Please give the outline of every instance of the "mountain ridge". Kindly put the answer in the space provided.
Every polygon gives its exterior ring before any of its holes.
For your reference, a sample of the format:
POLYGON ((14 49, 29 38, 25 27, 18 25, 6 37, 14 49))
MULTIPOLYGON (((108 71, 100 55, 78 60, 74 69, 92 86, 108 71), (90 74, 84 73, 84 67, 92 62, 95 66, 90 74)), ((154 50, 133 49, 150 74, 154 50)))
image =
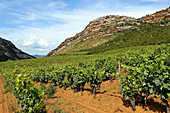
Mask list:
MULTIPOLYGON (((108 36, 121 31, 131 29, 137 29, 136 25, 139 24, 135 18, 124 16, 112 15, 109 15, 101 17, 89 22, 89 23, 82 32, 78 33, 73 37, 72 37, 65 39, 65 41, 60 44, 57 48, 53 50, 45 56, 52 56, 56 54, 67 47, 75 43, 76 42, 85 41, 90 39, 108 36)), ((103 43, 109 40, 107 40, 107 39, 103 41, 103 43)), ((99 44, 95 45, 97 44, 91 46, 96 46, 99 44)))
POLYGON ((15 46, 11 41, 4 39, 0 37, 0 61, 14 60, 23 59, 27 59, 36 58, 22 51, 15 46))
POLYGON ((139 18, 140 21, 145 22, 154 23, 155 22, 159 22, 163 20, 169 19, 170 17, 170 6, 169 8, 159 11, 158 11, 155 13, 148 15, 145 16, 141 18, 139 18))
POLYGON ((55 49, 49 52, 46 56, 46 57, 51 56, 63 54, 74 53, 72 52, 80 51, 84 49, 88 49, 102 44, 110 40, 109 38, 99 38, 102 37, 114 37, 116 33, 127 30, 136 29, 138 29, 138 25, 140 25, 142 21, 143 22, 149 23, 160 22, 163 20, 170 19, 170 8, 167 8, 167 9, 159 11, 150 15, 147 15, 141 18, 137 19, 136 19, 132 17, 123 16, 113 15, 109 15, 101 17, 89 22, 89 23, 85 28, 84 30, 79 33, 76 33, 76 35, 72 37, 68 38, 67 38, 55 49), (80 43, 82 42, 83 42, 81 46, 80 43), (98 39, 100 41, 95 41, 98 39), (75 46, 79 44, 80 46, 75 46), (93 45, 92 42, 93 41, 94 41, 93 45), (86 44, 84 43, 87 42, 86 44), (90 41, 91 39, 92 41, 90 41))

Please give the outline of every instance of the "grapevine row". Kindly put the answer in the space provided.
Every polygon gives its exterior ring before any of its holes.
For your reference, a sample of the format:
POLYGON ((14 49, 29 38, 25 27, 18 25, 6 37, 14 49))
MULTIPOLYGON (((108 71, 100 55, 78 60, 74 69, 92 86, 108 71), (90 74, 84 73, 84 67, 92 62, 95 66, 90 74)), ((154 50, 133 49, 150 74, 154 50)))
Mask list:
MULTIPOLYGON (((55 86, 59 86, 60 88, 64 87, 64 89, 68 88, 73 89, 73 93, 77 89, 81 89, 81 95, 83 95, 83 90, 86 83, 91 87, 91 91, 96 99, 96 90, 99 89, 101 84, 103 80, 108 80, 109 78, 112 83, 112 78, 115 74, 117 70, 118 64, 117 62, 120 61, 121 62, 121 66, 124 70, 125 75, 116 74, 119 78, 120 82, 121 92, 125 100, 130 100, 132 105, 133 110, 135 110, 135 102, 139 99, 143 99, 146 105, 147 104, 147 100, 149 96, 153 94, 156 97, 160 97, 162 101, 166 104, 167 113, 169 113, 169 106, 167 100, 170 96, 170 49, 168 44, 162 46, 158 48, 151 49, 146 51, 142 50, 136 53, 132 52, 129 52, 125 54, 119 54, 115 56, 106 58, 97 58, 93 60, 89 61, 83 61, 76 63, 68 63, 60 65, 57 64, 53 65, 48 65, 45 67, 41 66, 37 67, 21 68, 16 67, 14 70, 4 69, 1 68, 1 71, 9 87, 12 87, 15 97, 21 93, 17 93, 20 88, 22 92, 25 88, 24 83, 31 84, 30 79, 35 82, 49 83, 47 82, 51 81, 55 86), (16 81, 20 81, 18 86, 13 84, 17 84, 16 81)), ((39 103, 42 103, 42 111, 44 111, 44 104, 42 101, 43 96, 35 97, 40 99, 39 103)), ((38 91, 35 87, 35 85, 31 85, 38 96, 42 92, 38 91)), ((27 91, 31 91, 32 89, 27 89, 27 91)), ((23 97, 19 100, 22 101, 23 97)))
POLYGON ((163 46, 160 48, 155 49, 148 51, 141 51, 137 53, 132 53, 132 52, 125 55, 121 58, 123 64, 122 65, 125 71, 125 76, 120 76, 121 80, 121 85, 122 93, 123 97, 127 100, 130 100, 133 108, 134 111, 135 109, 135 101, 140 99, 142 98, 147 106, 147 100, 149 96, 153 94, 156 98, 158 97, 165 103, 167 112, 169 113, 170 111, 170 110, 167 99, 170 97, 170 64, 169 66, 170 60, 170 49, 168 44, 167 46, 163 46))

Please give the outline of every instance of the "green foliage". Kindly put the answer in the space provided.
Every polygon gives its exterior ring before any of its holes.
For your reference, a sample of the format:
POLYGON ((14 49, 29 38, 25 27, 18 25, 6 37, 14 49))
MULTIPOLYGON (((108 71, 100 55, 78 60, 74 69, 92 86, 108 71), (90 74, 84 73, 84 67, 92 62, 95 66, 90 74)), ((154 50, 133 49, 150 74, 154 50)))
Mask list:
POLYGON ((42 92, 34 86, 36 85, 30 81, 26 75, 24 75, 18 74, 16 79, 15 82, 15 87, 13 91, 13 93, 16 97, 17 99, 18 97, 21 108, 21 112, 28 113, 33 113, 37 112, 42 113, 46 112, 45 107, 45 105, 43 101, 44 96, 44 92, 42 92))
POLYGON ((40 83, 41 87, 40 86, 40 90, 45 92, 46 94, 46 89, 47 89, 44 83, 40 83))
POLYGON ((65 90, 69 87, 69 82, 67 81, 63 81, 63 86, 65 90))
POLYGON ((122 94, 125 99, 133 99, 144 96, 146 98, 152 94, 161 98, 162 101, 166 103, 166 101, 163 101, 169 98, 170 90, 170 76, 169 63, 170 53, 170 49, 169 45, 164 46, 164 45, 160 47, 162 48, 154 48, 150 50, 146 51, 141 51, 138 53, 128 53, 126 56, 122 57, 122 61, 124 61, 122 66, 125 70, 125 76, 120 76, 121 78, 121 89, 122 94))
POLYGON ((73 76, 73 85, 72 83, 73 87, 77 87, 77 86, 81 88, 84 88, 84 86, 86 82, 86 73, 83 69, 76 67, 77 68, 73 76))
POLYGON ((57 88, 50 84, 47 89, 46 91, 47 93, 47 98, 52 98, 53 96, 57 91, 56 88, 57 90, 57 88))
MULTIPOLYGON (((95 98, 96 91, 101 85, 103 80, 108 80, 110 77, 115 76, 117 69, 117 65, 118 59, 121 63, 121 65, 125 71, 125 76, 118 75, 120 82, 122 96, 127 100, 134 100, 139 97, 146 97, 146 98, 152 94, 159 97, 163 100, 169 99, 170 95, 170 78, 169 73, 170 59, 170 45, 167 44, 156 47, 141 50, 137 52, 128 52, 125 54, 106 55, 106 56, 98 54, 100 56, 83 56, 79 58, 80 60, 76 61, 77 57, 73 57, 74 61, 68 60, 70 56, 64 61, 59 61, 54 64, 53 59, 49 60, 51 58, 45 58, 39 61, 43 64, 37 65, 34 59, 28 61, 33 65, 31 66, 19 61, 13 62, 0 63, 0 70, 3 75, 6 82, 6 87, 9 87, 17 98, 19 98, 22 110, 33 110, 39 112, 38 110, 45 110, 44 107, 45 106, 42 100, 46 91, 48 98, 52 98, 56 91, 56 87, 51 84, 46 89, 43 83, 49 80, 55 84, 53 85, 59 86, 60 88, 64 87, 66 89, 68 86, 79 89, 83 90, 85 83, 86 83, 90 86, 95 98), (41 91, 36 88, 33 82, 30 81, 29 76, 33 81, 41 83, 41 91), (32 104, 37 103, 35 108, 32 104), (48 59, 50 63, 46 63, 47 59, 48 59), (32 102, 32 99, 37 100, 32 102)), ((66 56, 63 56, 63 60, 65 60, 66 56)), ((58 58, 61 60, 59 55, 59 57, 55 57, 56 59, 58 58)))
MULTIPOLYGON (((141 24, 138 29, 135 29, 123 31, 117 34, 119 34, 119 35, 111 40, 98 46, 94 47, 93 48, 84 50, 84 51, 88 51, 90 53, 99 53, 114 49, 123 48, 134 46, 149 45, 157 45, 165 43, 170 43, 170 31, 169 33, 170 26, 160 26, 160 23, 155 23, 149 24, 149 25, 145 23, 141 23, 141 24)), ((82 49, 81 51, 83 51, 82 49)))
POLYGON ((102 81, 101 77, 102 78, 99 72, 98 73, 95 67, 92 67, 92 68, 88 70, 87 81, 87 82, 91 87, 92 89, 97 87, 100 86, 101 82, 102 83, 101 79, 102 81))

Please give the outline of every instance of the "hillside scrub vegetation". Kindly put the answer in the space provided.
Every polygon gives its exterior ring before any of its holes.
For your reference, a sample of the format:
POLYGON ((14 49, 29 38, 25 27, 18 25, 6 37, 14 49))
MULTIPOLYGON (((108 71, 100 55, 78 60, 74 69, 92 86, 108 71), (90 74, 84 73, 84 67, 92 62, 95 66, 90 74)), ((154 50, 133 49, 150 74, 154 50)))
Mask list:
POLYGON ((104 52, 110 50, 119 48, 123 48, 135 46, 150 45, 159 45, 165 43, 169 43, 170 41, 170 31, 169 33, 170 26, 164 23, 170 22, 168 21, 164 22, 150 23, 142 23, 142 24, 137 27, 139 27, 138 29, 134 29, 123 31, 115 38, 96 47, 89 49, 85 49, 80 51, 88 51, 90 53, 97 53, 104 52), (163 24, 161 27, 160 24, 163 24))

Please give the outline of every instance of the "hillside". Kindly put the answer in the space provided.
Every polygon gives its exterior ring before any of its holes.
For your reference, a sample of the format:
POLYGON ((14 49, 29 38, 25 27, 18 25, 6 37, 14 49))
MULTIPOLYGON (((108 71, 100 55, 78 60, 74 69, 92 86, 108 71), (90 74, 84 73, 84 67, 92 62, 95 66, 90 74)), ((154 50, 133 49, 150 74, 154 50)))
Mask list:
POLYGON ((51 56, 63 54, 82 54, 104 52, 104 51, 116 48, 127 47, 141 45, 148 45, 165 43, 169 42, 170 35, 168 31, 169 29, 169 8, 160 11, 150 15, 137 19, 131 17, 123 16, 118 16, 110 15, 101 17, 90 22, 82 32, 76 34, 74 37, 68 38, 63 42, 55 49, 48 53, 47 56, 51 56), (158 23, 153 24, 151 23, 156 22, 158 23), (109 42, 113 42, 113 44, 111 43, 109 42))
POLYGON ((111 39, 114 34, 121 31, 132 29, 137 29, 136 25, 137 26, 139 24, 135 18, 133 18, 125 16, 121 16, 107 15, 109 16, 104 16, 94 20, 90 22, 82 32, 76 34, 74 37, 68 38, 63 42, 55 49, 50 52, 47 56, 53 56, 53 55, 70 53, 84 49, 88 49, 92 47, 95 47, 111 39))
MULTIPOLYGON (((162 45, 151 46, 144 49, 143 47, 135 48, 136 50, 127 53, 129 49, 125 48, 122 49, 126 54, 119 54, 115 55, 111 54, 76 55, 70 55, 47 57, 38 59, 34 59, 19 61, 9 61, 0 63, 0 69, 2 76, 0 73, 0 85, 4 86, 5 89, 2 87, 0 91, 3 92, 11 91, 16 92, 15 96, 20 94, 23 97, 18 101, 22 104, 21 102, 30 95, 30 93, 23 95, 23 93, 15 90, 25 89, 24 83, 20 81, 25 79, 28 75, 28 82, 26 82, 26 88, 29 92, 31 90, 34 95, 38 87, 44 95, 44 91, 49 91, 49 89, 55 89, 50 91, 56 91, 54 95, 51 94, 50 98, 47 92, 47 98, 41 100, 45 103, 47 112, 69 112, 73 113, 77 112, 102 113, 120 112, 125 113, 162 113, 166 112, 165 105, 161 100, 161 96, 166 99, 170 105, 170 96, 162 96, 167 94, 168 86, 170 82, 168 70, 169 62, 168 58, 170 54, 169 53, 169 44, 164 44, 162 45), (136 104, 135 111, 133 111, 131 105, 130 100, 126 98, 129 95, 135 96, 136 104), (117 60, 121 60, 121 67, 129 64, 134 66, 129 66, 130 69, 126 69, 121 68, 119 76, 118 71, 117 60), (107 75, 113 75, 113 82, 110 82, 109 78, 106 78, 107 75), (165 86, 162 92, 161 87, 157 86, 160 80, 162 82, 160 86, 165 86), (147 99, 147 106, 144 102, 144 96, 149 95, 147 99), (94 99, 94 90, 93 86, 97 87, 94 99), (17 85, 12 83, 18 83, 19 81, 21 85, 20 85, 19 89, 17 85), (28 83, 34 84, 34 88, 27 87, 28 86, 32 86, 28 83), (152 76, 148 76, 148 72, 153 72, 152 76), (79 88, 74 86, 83 86, 82 90, 79 88), (5 80, 3 84, 2 82, 3 76, 5 80), (159 79, 165 78, 163 82, 159 79), (96 85, 91 86, 90 82, 96 85), (148 85, 143 85, 143 83, 150 84, 148 85), (148 89, 153 88, 152 92, 148 89), (100 89, 98 89, 98 84, 100 85, 100 89), (163 95, 159 96, 160 92, 163 95), (156 79, 158 82, 154 83, 156 79), (124 93, 125 91, 131 93, 124 93), (121 79, 117 78, 121 76, 121 79), (140 87, 142 90, 138 90, 140 87), (84 85, 80 84, 87 83, 84 85), (125 98, 124 94, 127 95, 125 98), (153 47, 155 48, 153 52, 153 47), (22 79, 17 79, 20 77, 22 79), (155 91, 159 91, 158 93, 155 91)), ((24 108, 24 107, 18 105, 14 96, 10 93, 2 93, 2 105, 8 104, 5 106, 10 106, 14 112, 24 108), (4 98, 9 94, 11 94, 8 99, 4 98), (12 107, 9 105, 14 105, 12 107), (9 100, 13 100, 12 102, 9 100)), ((9 107, 1 107, 0 111, 2 112, 9 107)), ((121 49, 117 49, 120 53, 121 49)), ((42 108, 40 106, 40 111, 42 108)), ((3 112, 8 113, 10 112, 3 112)))
POLYGON ((149 23, 157 22, 161 22, 159 21, 170 19, 170 7, 164 10, 158 11, 156 13, 149 15, 147 15, 139 19, 140 21, 145 22, 151 22, 149 23))
POLYGON ((12 60, 25 59, 27 59, 36 58, 28 54, 23 52, 17 48, 15 46, 13 43, 0 37, 0 61, 5 61, 9 59, 12 60))
MULTIPOLYGON (((170 34, 169 29, 170 31, 170 26, 165 23, 164 24, 162 23, 160 27, 160 23, 152 23, 148 25, 149 24, 142 24, 140 25, 138 30, 131 30, 125 31, 120 34, 116 37, 111 40, 100 45, 99 46, 88 49, 81 50, 81 52, 84 51, 88 52, 88 54, 97 53, 105 52, 106 51, 120 48, 124 48, 134 46, 154 45, 158 45, 168 43, 170 43, 170 34)), ((169 20, 169 22, 167 21, 169 24, 170 22, 169 20)))

